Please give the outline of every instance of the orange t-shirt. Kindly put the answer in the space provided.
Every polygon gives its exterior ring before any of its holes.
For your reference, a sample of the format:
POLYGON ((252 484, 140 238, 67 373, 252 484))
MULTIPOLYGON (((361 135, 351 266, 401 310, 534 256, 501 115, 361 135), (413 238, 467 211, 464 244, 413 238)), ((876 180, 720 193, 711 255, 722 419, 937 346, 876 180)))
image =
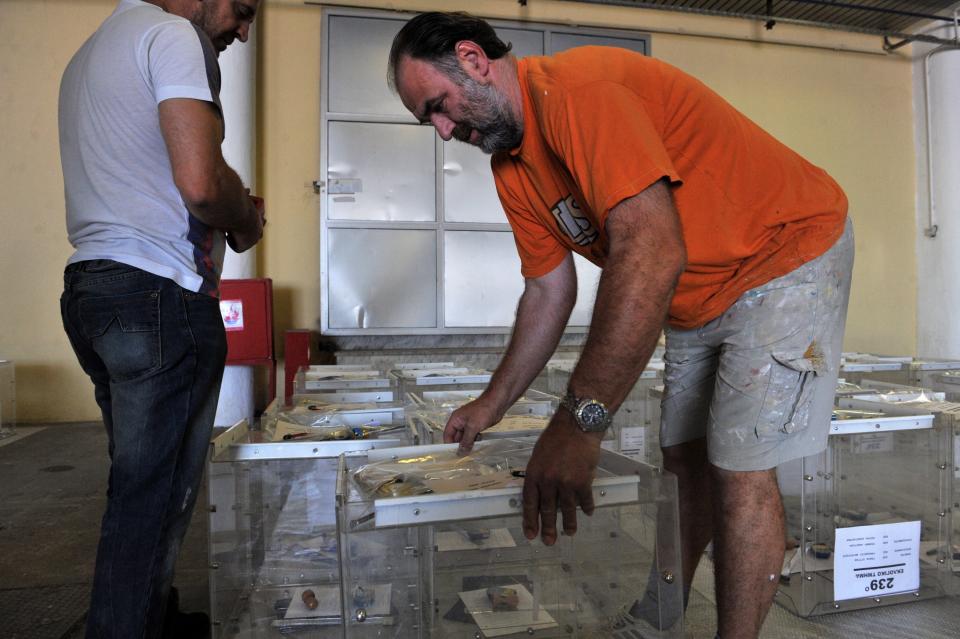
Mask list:
POLYGON ((831 177, 771 136, 698 80, 656 59, 613 47, 583 47, 548 57, 523 58, 517 65, 523 100, 524 138, 517 150, 494 155, 492 165, 498 192, 513 230, 525 277, 534 278, 552 271, 572 249, 602 267, 609 251, 604 223, 609 210, 663 178, 670 180, 687 250, 687 266, 678 283, 669 311, 669 324, 679 328, 699 327, 722 314, 741 294, 789 272, 825 252, 842 234, 848 205, 843 191, 831 177))

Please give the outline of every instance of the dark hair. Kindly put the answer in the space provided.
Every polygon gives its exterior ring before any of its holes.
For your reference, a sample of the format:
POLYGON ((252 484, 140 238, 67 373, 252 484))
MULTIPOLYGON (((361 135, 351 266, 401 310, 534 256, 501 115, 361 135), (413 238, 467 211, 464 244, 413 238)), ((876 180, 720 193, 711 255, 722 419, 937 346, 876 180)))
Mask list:
POLYGON ((456 43, 465 40, 473 41, 480 46, 489 59, 495 60, 505 56, 511 49, 512 45, 504 42, 497 36, 493 28, 484 20, 463 12, 428 12, 417 15, 406 23, 394 38, 388 60, 388 80, 391 87, 395 87, 397 64, 403 56, 435 62, 453 54, 456 43))

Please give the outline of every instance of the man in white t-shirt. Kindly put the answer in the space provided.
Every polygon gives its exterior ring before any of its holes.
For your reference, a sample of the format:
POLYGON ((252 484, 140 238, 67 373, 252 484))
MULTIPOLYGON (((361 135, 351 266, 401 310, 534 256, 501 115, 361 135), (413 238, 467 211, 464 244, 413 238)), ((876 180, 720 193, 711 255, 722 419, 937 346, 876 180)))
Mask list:
POLYGON ((60 93, 59 124, 68 236, 75 249, 67 264, 61 308, 65 329, 81 365, 93 382, 109 439, 110 469, 107 506, 102 523, 86 637, 106 638, 201 637, 209 635, 208 617, 178 613, 171 589, 176 558, 194 506, 216 408, 226 353, 226 342, 217 294, 225 244, 242 253, 260 240, 264 222, 263 201, 253 197, 222 157, 223 117, 219 101, 220 76, 217 55, 236 39, 245 42, 260 0, 121 0, 116 9, 76 53, 63 74, 60 93))

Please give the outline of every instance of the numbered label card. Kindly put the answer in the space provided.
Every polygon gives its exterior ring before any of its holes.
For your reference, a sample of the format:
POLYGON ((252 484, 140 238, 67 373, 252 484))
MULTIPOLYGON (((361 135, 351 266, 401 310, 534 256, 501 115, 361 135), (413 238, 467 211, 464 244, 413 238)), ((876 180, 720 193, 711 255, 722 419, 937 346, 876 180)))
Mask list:
POLYGON ((834 601, 864 597, 873 597, 919 590, 919 549, 921 521, 840 528, 835 531, 834 576, 834 601))

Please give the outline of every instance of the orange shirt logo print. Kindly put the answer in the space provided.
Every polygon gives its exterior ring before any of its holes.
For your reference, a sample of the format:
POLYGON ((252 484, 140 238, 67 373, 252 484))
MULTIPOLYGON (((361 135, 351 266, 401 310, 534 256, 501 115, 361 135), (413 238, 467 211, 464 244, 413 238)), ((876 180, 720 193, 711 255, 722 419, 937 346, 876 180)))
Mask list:
POLYGON ((598 238, 598 232, 589 219, 581 214, 579 206, 571 194, 557 203, 551 210, 561 230, 569 236, 577 246, 588 246, 598 238))

